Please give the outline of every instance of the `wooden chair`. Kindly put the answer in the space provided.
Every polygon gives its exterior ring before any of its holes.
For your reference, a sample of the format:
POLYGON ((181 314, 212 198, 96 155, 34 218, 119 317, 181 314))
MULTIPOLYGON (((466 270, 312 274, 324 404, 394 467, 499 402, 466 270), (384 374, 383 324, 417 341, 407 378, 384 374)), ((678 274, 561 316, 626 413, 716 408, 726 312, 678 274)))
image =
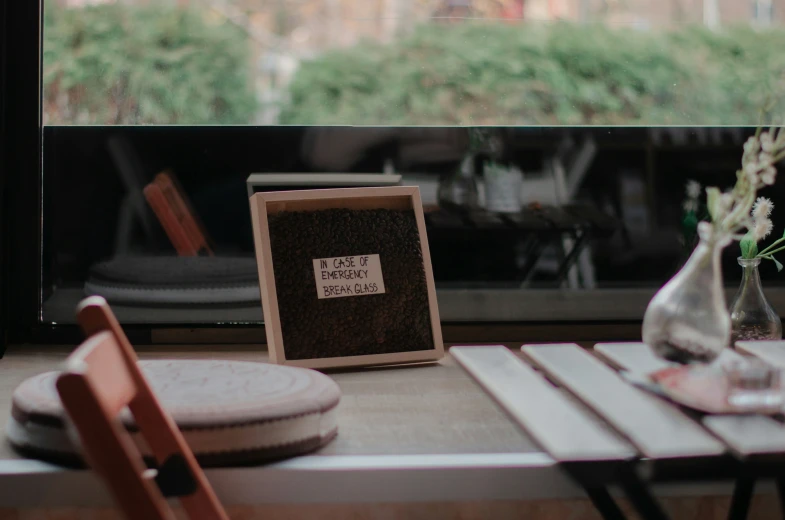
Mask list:
POLYGON ((65 371, 58 378, 56 386, 64 406, 78 433, 87 462, 105 481, 118 504, 130 519, 175 519, 174 514, 164 496, 177 496, 189 518, 202 520, 229 519, 177 426, 160 404, 137 365, 135 352, 104 299, 90 296, 79 305, 78 320, 88 338, 68 359, 65 371), (134 417, 139 430, 153 455, 157 469, 147 469, 140 452, 117 416, 127 406, 134 417))
POLYGON ((215 256, 208 240, 206 232, 184 191, 180 186, 175 177, 169 172, 162 172, 157 175, 153 181, 146 185, 143 191, 145 198, 155 214, 179 256, 215 256))

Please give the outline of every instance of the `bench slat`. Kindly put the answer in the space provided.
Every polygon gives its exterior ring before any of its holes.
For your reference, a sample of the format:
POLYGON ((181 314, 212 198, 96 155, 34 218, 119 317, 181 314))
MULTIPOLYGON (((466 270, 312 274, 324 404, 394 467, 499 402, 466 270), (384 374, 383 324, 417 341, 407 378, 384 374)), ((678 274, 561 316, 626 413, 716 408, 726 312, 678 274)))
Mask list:
POLYGON ((647 374, 659 370, 675 366, 675 364, 664 360, 656 356, 644 343, 637 342, 635 343, 600 343, 594 346, 594 351, 602 357, 618 368, 638 374, 647 374))
MULTIPOLYGON (((705 416, 702 421, 703 425, 728 445, 737 456, 744 457, 780 453, 785 452, 785 426, 770 417, 747 415, 738 416, 724 415, 705 416)), ((595 345, 596 352, 620 368, 635 373, 644 374, 672 365, 656 357, 645 343, 608 343, 595 345)), ((727 348, 722 355, 723 359, 732 360, 742 356, 727 348)), ((785 341, 782 346, 785 351, 785 341)))
POLYGON ((627 383, 611 368, 575 344, 522 346, 523 353, 540 367, 555 381, 566 388, 623 434, 647 457, 654 459, 718 456, 726 451, 725 446, 675 406, 627 383))
POLYGON ((742 458, 756 456, 785 454, 785 425, 769 417, 757 415, 713 415, 704 417, 702 421, 705 426, 716 435, 725 441, 735 454, 742 458))
POLYGON ((771 341, 742 341, 736 342, 736 347, 742 352, 755 356, 764 361, 776 367, 785 368, 785 341, 779 340, 771 341))
POLYGON ((456 360, 512 418, 526 432, 557 461, 563 463, 593 461, 625 461, 635 457, 635 450, 627 443, 546 381, 543 377, 503 346, 472 346, 468 347, 452 347, 449 352, 456 360))
MULTIPOLYGON (((594 351, 613 365, 633 373, 644 374, 678 365, 657 357, 643 342, 621 342, 619 343, 599 343, 595 345, 594 351)), ((720 356, 720 362, 727 362, 741 360, 743 356, 730 349, 724 349, 720 356)))

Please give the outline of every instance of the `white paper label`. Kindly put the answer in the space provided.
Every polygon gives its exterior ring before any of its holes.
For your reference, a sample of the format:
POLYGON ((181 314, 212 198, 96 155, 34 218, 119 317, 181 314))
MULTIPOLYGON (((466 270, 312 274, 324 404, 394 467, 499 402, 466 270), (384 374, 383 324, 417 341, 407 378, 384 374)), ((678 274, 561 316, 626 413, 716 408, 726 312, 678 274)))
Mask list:
POLYGON ((314 259, 313 262, 317 293, 319 299, 381 294, 385 292, 380 259, 378 254, 366 255, 330 258, 314 259))

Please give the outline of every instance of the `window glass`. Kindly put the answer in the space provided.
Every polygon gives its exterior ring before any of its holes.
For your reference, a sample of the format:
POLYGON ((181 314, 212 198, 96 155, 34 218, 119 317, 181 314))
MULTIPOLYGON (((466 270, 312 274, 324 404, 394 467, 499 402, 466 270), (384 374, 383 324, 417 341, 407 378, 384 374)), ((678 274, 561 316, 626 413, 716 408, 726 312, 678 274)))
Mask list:
POLYGON ((376 0, 179 0, 53 0, 46 3, 44 54, 44 120, 46 124, 103 124, 498 125, 755 125, 762 102, 781 88, 785 66, 785 33, 779 28, 785 14, 784 0, 376 0))
MULTIPOLYGON (((639 320, 652 293, 680 268, 695 244, 695 224, 705 215, 688 194, 710 185, 731 186, 740 162, 742 146, 758 122, 784 113, 785 59, 785 0, 177 0, 46 0, 43 53, 43 236, 41 320, 45 323, 73 322, 74 305, 87 294, 105 295, 125 324, 232 324, 262 322, 248 196, 255 190, 328 188, 337 175, 368 174, 341 181, 346 186, 401 184, 420 186, 442 318, 446 321, 536 321, 639 320), (312 174, 308 182, 273 183, 269 174, 312 174), (184 243, 173 221, 196 239, 184 243)), ((760 267, 770 296, 785 311, 785 284, 770 262, 760 267)), ((740 275, 735 244, 724 251, 723 269, 730 294, 740 275)), ((761 193, 776 200, 785 200, 779 183, 761 193)), ((775 234, 781 233, 785 212, 774 209, 775 234)))

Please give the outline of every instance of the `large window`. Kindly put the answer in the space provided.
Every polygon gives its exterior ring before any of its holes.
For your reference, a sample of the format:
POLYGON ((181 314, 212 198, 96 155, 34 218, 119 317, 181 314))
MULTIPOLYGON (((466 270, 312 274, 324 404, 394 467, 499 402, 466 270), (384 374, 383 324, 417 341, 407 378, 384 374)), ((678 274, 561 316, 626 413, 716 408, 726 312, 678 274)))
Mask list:
MULTIPOLYGON (((743 142, 760 119, 785 113, 785 0, 178 0, 51 0, 45 3, 43 54, 43 259, 40 321, 44 323, 72 322, 74 304, 86 294, 104 294, 125 323, 259 323, 262 319, 255 279, 247 180, 251 174, 324 174, 324 182, 278 184, 262 181, 260 189, 328 187, 333 174, 378 174, 377 184, 401 175, 400 183, 420 185, 428 216, 429 238, 443 318, 448 321, 638 320, 652 292, 676 271, 694 244, 694 230, 684 205, 687 183, 731 185, 743 142), (205 243, 191 250, 179 247, 146 189, 162 177, 180 194, 205 243), (521 172, 523 180, 512 186, 521 211, 500 214, 492 202, 499 170, 521 172)), ((733 246, 724 259, 728 289, 739 279, 733 246)), ((775 304, 781 300, 775 268, 766 265, 775 304)), ((776 200, 783 190, 777 185, 766 192, 776 200)))
POLYGON ((46 3, 44 54, 44 122, 51 125, 100 124, 497 125, 755 125, 763 98, 782 88, 785 6, 783 0, 306 0, 52 0, 46 3))

